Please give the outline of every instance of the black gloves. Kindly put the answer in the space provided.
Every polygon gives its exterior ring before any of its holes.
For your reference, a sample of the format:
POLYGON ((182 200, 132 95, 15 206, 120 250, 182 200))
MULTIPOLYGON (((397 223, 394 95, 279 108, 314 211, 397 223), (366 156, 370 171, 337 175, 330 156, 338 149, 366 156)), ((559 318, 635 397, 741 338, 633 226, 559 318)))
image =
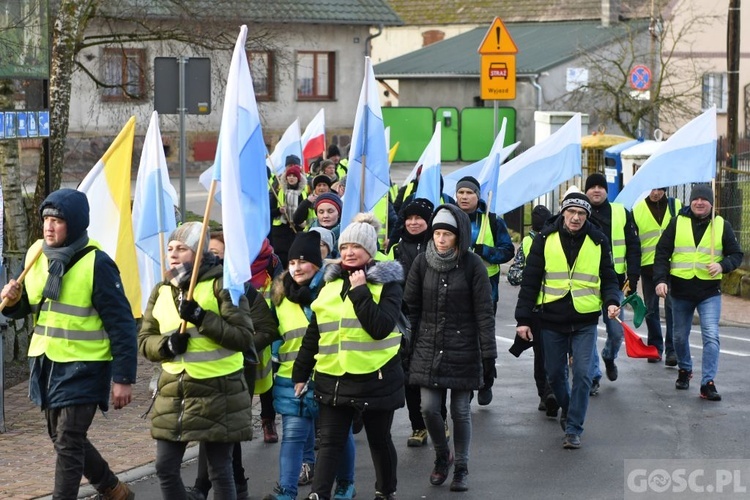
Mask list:
POLYGON ((639 275, 632 274, 628 274, 630 275, 627 275, 627 279, 629 287, 627 294, 629 296, 633 294, 637 293, 637 287, 639 279, 639 275))
POLYGON ((190 333, 181 333, 177 330, 170 335, 167 342, 163 344, 160 350, 161 355, 166 358, 173 358, 178 355, 183 354, 187 351, 188 341, 190 337, 190 333))
POLYGON ((183 319, 199 327, 201 325, 206 313, 195 300, 183 300, 179 303, 179 316, 183 319))
POLYGON ((484 384, 483 388, 491 388, 497 375, 497 373, 494 358, 485 358, 482 360, 483 374, 483 378, 484 384))
POLYGON ((478 244, 474 246, 474 253, 481 257, 483 257, 484 256, 485 246, 484 244, 478 244))

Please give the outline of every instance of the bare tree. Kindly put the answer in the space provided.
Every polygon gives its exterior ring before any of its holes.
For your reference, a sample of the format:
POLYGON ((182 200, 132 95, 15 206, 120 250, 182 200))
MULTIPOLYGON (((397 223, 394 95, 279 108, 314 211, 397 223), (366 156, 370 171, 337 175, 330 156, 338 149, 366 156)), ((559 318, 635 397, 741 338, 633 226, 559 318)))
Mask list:
POLYGON ((591 114, 591 123, 614 124, 627 135, 637 137, 640 133, 646 135, 659 127, 660 120, 670 124, 685 122, 695 116, 696 102, 700 102, 703 69, 698 58, 687 56, 693 53, 691 39, 711 22, 705 15, 687 16, 687 22, 678 27, 656 15, 651 20, 647 30, 643 24, 633 23, 629 24, 623 36, 610 46, 599 50, 580 54, 583 64, 589 71, 588 82, 561 97, 555 106, 570 109, 584 109, 591 114), (638 64, 649 66, 652 75, 650 88, 647 92, 635 91, 630 84, 630 72, 638 64))

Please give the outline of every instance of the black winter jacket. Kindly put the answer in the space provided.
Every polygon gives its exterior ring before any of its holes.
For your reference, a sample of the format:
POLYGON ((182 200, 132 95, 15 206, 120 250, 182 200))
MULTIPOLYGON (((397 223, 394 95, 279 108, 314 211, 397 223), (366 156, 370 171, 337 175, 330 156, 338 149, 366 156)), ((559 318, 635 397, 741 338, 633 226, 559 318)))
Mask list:
MULTIPOLYGON (((402 296, 403 269, 399 263, 390 261, 374 262, 366 271, 367 282, 383 284, 379 303, 374 302, 371 292, 365 285, 350 289, 348 274, 339 264, 331 263, 326 267, 325 276, 326 286, 340 287, 342 296, 348 296, 353 304, 355 312, 363 328, 373 339, 380 340, 388 336, 394 329, 401 305, 402 296)), ((367 374, 344 374, 338 377, 315 371, 315 399, 321 403, 333 406, 351 405, 361 411, 368 409, 386 411, 403 407, 405 402, 404 385, 404 375, 400 355, 396 355, 378 370, 367 374)), ((316 317, 314 312, 293 367, 292 377, 293 383, 306 382, 314 371, 315 357, 318 351, 320 336, 316 317)))
POLYGON ((459 224, 458 247, 459 255, 457 267, 445 272, 439 272, 428 264, 424 253, 419 254, 412 266, 406 284, 405 297, 413 334, 409 375, 409 384, 432 388, 446 388, 462 390, 478 390, 482 385, 482 359, 494 360, 497 356, 490 282, 481 258, 468 250, 471 243, 471 232, 469 218, 455 205, 443 205, 437 210, 450 210, 459 224))
POLYGON ((585 326, 597 323, 601 311, 584 314, 578 313, 574 307, 570 292, 559 300, 536 307, 536 302, 544 280, 546 264, 544 250, 548 235, 559 231, 561 243, 569 266, 573 267, 585 237, 589 236, 602 252, 599 269, 599 275, 601 279, 601 295, 604 306, 619 305, 619 291, 617 275, 614 270, 609 242, 606 236, 588 220, 577 234, 572 234, 563 228, 563 219, 559 214, 547 224, 534 239, 527 258, 515 313, 518 326, 532 326, 534 315, 538 315, 541 322, 541 328, 566 333, 572 333, 585 326))

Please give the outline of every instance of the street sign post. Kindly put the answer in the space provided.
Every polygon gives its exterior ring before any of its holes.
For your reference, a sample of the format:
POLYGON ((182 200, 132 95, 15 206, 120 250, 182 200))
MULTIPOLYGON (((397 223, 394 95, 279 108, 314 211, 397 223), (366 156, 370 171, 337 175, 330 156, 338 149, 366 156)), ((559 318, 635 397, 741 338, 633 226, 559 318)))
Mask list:
POLYGON ((498 132, 497 114, 498 106, 497 100, 512 100, 516 98, 516 66, 515 55, 518 49, 509 32, 500 18, 496 17, 491 25, 477 51, 481 55, 480 72, 480 96, 482 100, 494 100, 494 137, 498 132))

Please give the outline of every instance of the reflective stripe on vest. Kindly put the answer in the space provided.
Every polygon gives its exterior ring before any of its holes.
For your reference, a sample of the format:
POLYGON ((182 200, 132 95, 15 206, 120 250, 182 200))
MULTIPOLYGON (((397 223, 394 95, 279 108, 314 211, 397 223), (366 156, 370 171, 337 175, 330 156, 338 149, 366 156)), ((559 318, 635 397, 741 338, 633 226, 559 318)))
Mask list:
MULTIPOLYGON (((347 373, 356 374, 372 373, 387 363, 393 356, 397 355, 401 341, 401 334, 396 331, 391 332, 387 337, 381 340, 375 340, 364 330, 355 313, 353 305, 348 296, 342 301, 340 294, 343 286, 343 279, 337 279, 322 288, 319 297, 311 304, 317 318, 320 336, 319 351, 316 355, 316 371, 330 375, 337 376, 347 373)), ((379 303, 383 285, 366 283, 375 303, 379 303)))
MULTIPOLYGON (((28 356, 35 357, 44 354, 52 361, 61 362, 88 361, 108 361, 113 359, 110 350, 110 342, 102 321, 92 303, 95 256, 95 251, 90 251, 65 272, 58 301, 46 299, 42 304, 42 293, 47 281, 49 263, 43 252, 28 273, 24 284, 30 306, 38 315, 29 347, 28 356)), ((42 243, 41 239, 32 245, 27 254, 25 265, 30 265, 30 256, 35 255, 42 243)), ((89 240, 88 245, 100 248, 97 242, 89 240)))
MULTIPOLYGON (((278 189, 276 198, 277 202, 279 208, 286 205, 285 200, 284 188, 280 185, 278 189)), ((289 223, 281 219, 282 217, 286 219, 283 214, 280 215, 272 219, 272 226, 279 226, 286 225, 289 223)), ((290 219, 294 214, 289 214, 290 219)))
MULTIPOLYGON (((492 229, 490 226, 492 220, 488 220, 487 229, 486 227, 484 238, 482 242, 477 242, 489 247, 494 247, 495 245, 494 238, 492 233, 492 229)), ((488 276, 492 277, 500 272, 500 265, 496 264, 492 264, 482 259, 482 261, 487 269, 488 276)), ((482 221, 483 217, 488 217, 488 215, 483 213, 477 213, 476 223, 479 227, 481 233, 481 229, 482 221)))
POLYGON ((697 247, 695 245, 691 219, 686 216, 678 216, 673 253, 671 259, 671 265, 670 274, 681 279, 691 279, 696 277, 702 280, 721 280, 724 274, 720 273, 713 277, 709 273, 706 266, 713 262, 719 262, 723 261, 722 244, 724 221, 721 216, 716 216, 715 221, 709 223, 697 247), (714 224, 714 259, 711 258, 711 231, 714 224))
POLYGON ((537 299, 537 305, 554 302, 571 293, 575 310, 581 314, 593 313, 601 310, 602 304, 600 289, 601 281, 599 274, 599 270, 601 258, 601 248, 594 243, 587 234, 571 271, 568 265, 566 256, 561 244, 559 232, 548 235, 544 250, 545 260, 545 276, 543 284, 537 299))
POLYGON ((611 231, 610 238, 615 272, 619 274, 626 274, 626 252, 625 233, 624 228, 627 221, 625 207, 619 203, 610 203, 611 209, 611 231))
MULTIPOLYGON (((199 333, 195 325, 188 323, 187 331, 191 336, 188 342, 188 347, 185 353, 177 356, 171 361, 162 361, 162 367, 167 373, 178 374, 184 371, 196 379, 206 379, 226 375, 242 369, 244 360, 242 353, 222 347, 213 340, 199 333)), ((158 321, 162 335, 170 335, 180 327, 182 321, 177 310, 172 293, 172 287, 168 285, 161 285, 152 312, 153 317, 158 321)), ((195 287, 193 298, 205 310, 220 314, 218 302, 214 293, 214 280, 200 281, 195 287)))
POLYGON ((284 298, 277 308, 277 316, 279 320, 279 334, 283 338, 283 342, 279 348, 279 356, 280 366, 277 375, 291 379, 293 365, 302 344, 302 340, 306 331, 309 321, 301 306, 284 298))
MULTIPOLYGON (((642 256, 641 261, 641 266, 651 265, 654 263, 655 253, 655 249, 661 235, 668 224, 672 217, 668 208, 663 218, 661 226, 657 223, 645 199, 635 205, 633 209, 633 216, 638 228, 642 256)), ((680 200, 675 200, 675 213, 679 212, 682 206, 680 200)))
MULTIPOLYGON (((271 346, 268 346, 261 351, 259 361, 255 368, 254 394, 263 394, 272 388, 273 384, 273 374, 272 351, 271 346)), ((263 297, 269 307, 271 304, 271 281, 267 278, 267 283, 257 290, 263 297)))

